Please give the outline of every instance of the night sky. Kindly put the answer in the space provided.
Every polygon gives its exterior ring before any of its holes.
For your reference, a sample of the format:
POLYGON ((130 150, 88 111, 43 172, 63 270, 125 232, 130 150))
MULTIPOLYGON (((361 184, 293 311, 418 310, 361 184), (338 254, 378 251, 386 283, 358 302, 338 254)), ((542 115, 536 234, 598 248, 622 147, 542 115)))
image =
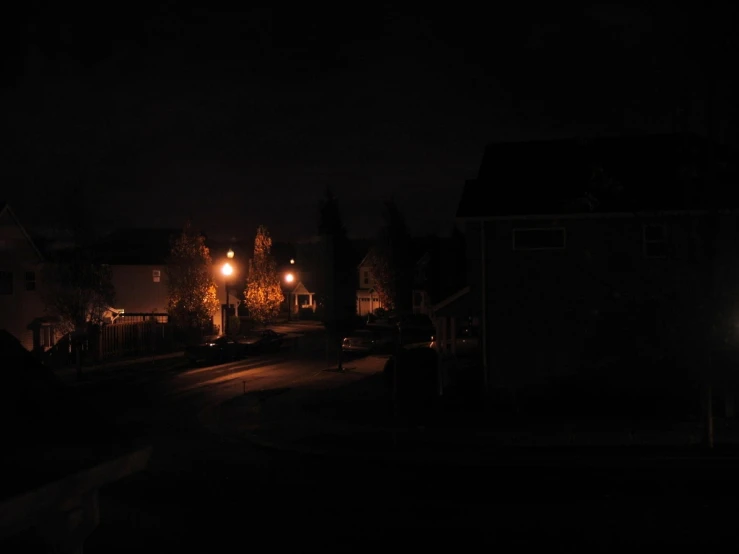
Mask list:
POLYGON ((731 79, 735 69, 736 12, 678 12, 604 4, 543 10, 539 4, 516 3, 517 7, 499 11, 444 3, 445 10, 405 13, 371 4, 341 10, 308 8, 217 12, 154 2, 144 11, 121 4, 116 12, 76 8, 30 9, 3 22, 1 194, 28 226, 57 225, 65 191, 78 182, 88 191, 93 220, 107 226, 180 226, 189 213, 212 235, 243 237, 265 223, 277 240, 301 240, 316 234, 316 207, 326 185, 332 185, 340 199, 348 229, 355 236, 372 236, 379 225, 381 201, 395 197, 415 233, 449 231, 464 180, 475 177, 486 142, 672 128, 676 123, 731 139, 734 135, 731 79))

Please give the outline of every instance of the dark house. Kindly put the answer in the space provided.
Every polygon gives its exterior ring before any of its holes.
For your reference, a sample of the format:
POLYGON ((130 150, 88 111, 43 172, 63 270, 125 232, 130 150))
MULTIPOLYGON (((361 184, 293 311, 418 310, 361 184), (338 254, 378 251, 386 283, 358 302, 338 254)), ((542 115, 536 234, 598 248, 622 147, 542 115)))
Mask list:
MULTIPOLYGON (((718 310, 729 319, 739 317, 732 302, 739 280, 739 210, 736 159, 728 149, 688 133, 652 135, 491 144, 486 149, 477 179, 466 182, 458 210, 458 221, 464 225, 467 247, 467 276, 469 287, 445 303, 444 309, 477 318, 481 328, 481 361, 484 384, 511 387, 547 380, 620 357, 628 350, 635 359, 656 361, 668 357, 687 363, 700 364, 699 339, 712 327, 707 307, 716 306, 718 297, 727 299, 718 310)), ((719 341, 724 349, 731 346, 733 338, 727 335, 719 341)))

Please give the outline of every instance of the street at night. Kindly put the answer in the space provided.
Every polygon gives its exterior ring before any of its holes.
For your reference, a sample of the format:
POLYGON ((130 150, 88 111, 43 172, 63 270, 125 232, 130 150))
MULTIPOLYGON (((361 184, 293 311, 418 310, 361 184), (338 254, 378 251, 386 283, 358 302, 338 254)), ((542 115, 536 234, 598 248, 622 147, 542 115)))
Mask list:
POLYGON ((729 76, 737 48, 739 4, 687 6, 601 4, 551 7, 517 2, 490 6, 315 5, 217 7, 156 0, 139 6, 24 3, 2 21, 0 162, 0 553, 261 552, 475 552, 510 549, 614 551, 673 548, 710 551, 736 544, 739 489, 739 82, 729 76))
POLYGON ((283 420, 300 413, 295 404, 305 404, 320 391, 368 379, 382 368, 382 359, 359 359, 347 364, 347 372, 326 371, 325 353, 319 349, 322 333, 314 330, 308 351, 285 349, 280 353, 212 367, 188 368, 178 360, 138 375, 122 370, 103 379, 92 376, 81 386, 98 405, 118 413, 120 422, 154 447, 148 469, 100 490, 100 524, 85 544, 88 552, 122 552, 152 544, 171 548, 198 545, 215 549, 234 544, 329 551, 448 545, 542 545, 552 542, 607 548, 640 545, 713 544, 734 535, 732 499, 739 490, 736 470, 739 458, 704 460, 689 453, 672 452, 625 456, 616 448, 612 452, 527 450, 488 455, 484 461, 461 454, 455 464, 420 455, 417 461, 393 461, 392 452, 362 455, 351 441, 335 445, 337 455, 310 454, 301 449, 253 442, 270 403, 281 399, 283 420), (242 437, 228 431, 216 415, 220 406, 254 395, 240 412, 242 437))

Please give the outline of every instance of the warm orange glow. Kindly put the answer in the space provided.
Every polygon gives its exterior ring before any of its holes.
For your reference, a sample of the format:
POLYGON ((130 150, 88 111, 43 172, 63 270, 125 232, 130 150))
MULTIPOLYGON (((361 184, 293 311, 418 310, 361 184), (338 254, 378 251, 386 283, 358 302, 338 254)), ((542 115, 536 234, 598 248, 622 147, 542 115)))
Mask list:
POLYGON ((294 280, 294 275, 291 273, 289 273, 285 275, 285 281, 288 283, 292 283, 294 280))
POLYGON ((223 275, 228 276, 230 276, 233 272, 233 268, 229 263, 225 263, 222 267, 222 271, 223 275))

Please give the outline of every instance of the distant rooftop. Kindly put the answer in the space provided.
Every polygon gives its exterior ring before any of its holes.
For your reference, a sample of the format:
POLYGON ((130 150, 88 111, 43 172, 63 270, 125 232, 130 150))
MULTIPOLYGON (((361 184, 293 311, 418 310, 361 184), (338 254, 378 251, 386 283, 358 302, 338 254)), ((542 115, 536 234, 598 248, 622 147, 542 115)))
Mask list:
POLYGON ((713 206, 739 208, 739 191, 737 187, 736 156, 730 149, 693 134, 666 133, 584 139, 579 138, 490 144, 486 148, 477 179, 466 182, 457 213, 458 217, 564 214, 587 212, 677 211, 707 209, 713 206))

